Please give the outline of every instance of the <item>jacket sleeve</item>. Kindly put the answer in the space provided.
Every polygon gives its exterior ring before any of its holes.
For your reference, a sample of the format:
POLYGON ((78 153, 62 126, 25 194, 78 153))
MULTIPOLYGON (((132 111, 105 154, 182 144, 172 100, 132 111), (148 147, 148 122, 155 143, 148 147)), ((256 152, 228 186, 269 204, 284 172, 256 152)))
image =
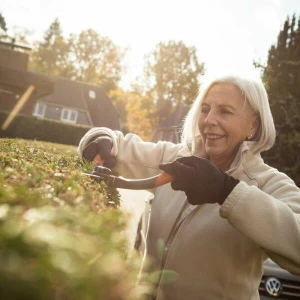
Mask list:
POLYGON ((161 162, 170 162, 182 156, 190 155, 188 147, 182 144, 174 144, 170 142, 163 142, 161 141, 157 143, 145 142, 135 134, 128 134, 125 136, 119 131, 115 131, 102 127, 97 127, 91 129, 84 135, 79 144, 77 151, 80 157, 82 157, 82 152, 85 146, 92 140, 101 135, 107 135, 111 137, 113 141, 113 147, 112 151, 115 156, 116 154, 117 160, 116 170, 120 175, 132 178, 143 178, 156 175, 162 172, 158 167, 161 162))
POLYGON ((258 186, 252 186, 242 181, 237 185, 220 208, 220 213, 221 217, 226 218, 231 225, 241 232, 264 250, 267 255, 279 265, 293 274, 300 275, 300 190, 288 176, 274 169, 270 168, 259 175, 257 180, 258 186))

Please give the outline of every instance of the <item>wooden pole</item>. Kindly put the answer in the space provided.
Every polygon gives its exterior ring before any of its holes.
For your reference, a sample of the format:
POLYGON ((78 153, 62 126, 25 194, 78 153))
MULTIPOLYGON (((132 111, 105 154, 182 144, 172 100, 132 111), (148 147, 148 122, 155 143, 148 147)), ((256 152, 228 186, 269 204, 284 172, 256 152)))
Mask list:
POLYGON ((36 87, 32 85, 31 84, 23 94, 15 106, 6 119, 3 124, 1 128, 2 130, 6 130, 7 128, 14 119, 15 117, 19 112, 25 104, 31 95, 35 88, 36 87))

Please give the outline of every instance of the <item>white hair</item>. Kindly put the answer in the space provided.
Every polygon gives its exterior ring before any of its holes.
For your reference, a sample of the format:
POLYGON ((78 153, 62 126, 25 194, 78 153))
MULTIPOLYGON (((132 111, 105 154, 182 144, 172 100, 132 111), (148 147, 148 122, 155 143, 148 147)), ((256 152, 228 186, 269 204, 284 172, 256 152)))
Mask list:
POLYGON ((269 149, 274 145, 276 134, 274 123, 269 104, 267 92, 261 80, 245 78, 240 76, 232 75, 228 75, 219 77, 209 81, 201 87, 198 95, 190 109, 184 121, 181 142, 192 145, 193 150, 198 136, 199 138, 200 134, 198 127, 198 123, 201 111, 201 104, 203 100, 212 86, 219 83, 229 83, 238 87, 245 98, 245 100, 259 118, 259 127, 257 132, 252 140, 254 142, 253 153, 260 153, 269 149))

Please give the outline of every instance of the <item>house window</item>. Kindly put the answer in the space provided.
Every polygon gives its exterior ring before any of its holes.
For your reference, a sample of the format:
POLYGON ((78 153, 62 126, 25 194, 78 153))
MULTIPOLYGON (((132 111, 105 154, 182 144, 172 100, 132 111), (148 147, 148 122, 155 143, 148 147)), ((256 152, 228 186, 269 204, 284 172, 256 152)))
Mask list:
POLYGON ((42 117, 46 116, 45 115, 46 108, 46 104, 37 102, 34 107, 33 116, 42 117))
POLYGON ((76 123, 78 115, 78 112, 75 110, 63 108, 61 112, 61 120, 65 122, 74 123, 76 123))
POLYGON ((96 94, 94 90, 89 90, 89 98, 95 99, 96 98, 96 94))

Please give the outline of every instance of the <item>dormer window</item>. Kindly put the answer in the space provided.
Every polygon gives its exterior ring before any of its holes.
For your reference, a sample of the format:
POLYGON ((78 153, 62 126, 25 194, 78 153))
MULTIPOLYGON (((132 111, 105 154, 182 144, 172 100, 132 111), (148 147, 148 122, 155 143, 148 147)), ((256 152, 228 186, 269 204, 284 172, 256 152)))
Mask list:
POLYGON ((96 98, 96 94, 94 90, 89 90, 89 98, 94 99, 96 98))
POLYGON ((78 112, 75 110, 64 108, 63 108, 61 112, 61 121, 67 122, 70 123, 75 123, 77 122, 78 112))

